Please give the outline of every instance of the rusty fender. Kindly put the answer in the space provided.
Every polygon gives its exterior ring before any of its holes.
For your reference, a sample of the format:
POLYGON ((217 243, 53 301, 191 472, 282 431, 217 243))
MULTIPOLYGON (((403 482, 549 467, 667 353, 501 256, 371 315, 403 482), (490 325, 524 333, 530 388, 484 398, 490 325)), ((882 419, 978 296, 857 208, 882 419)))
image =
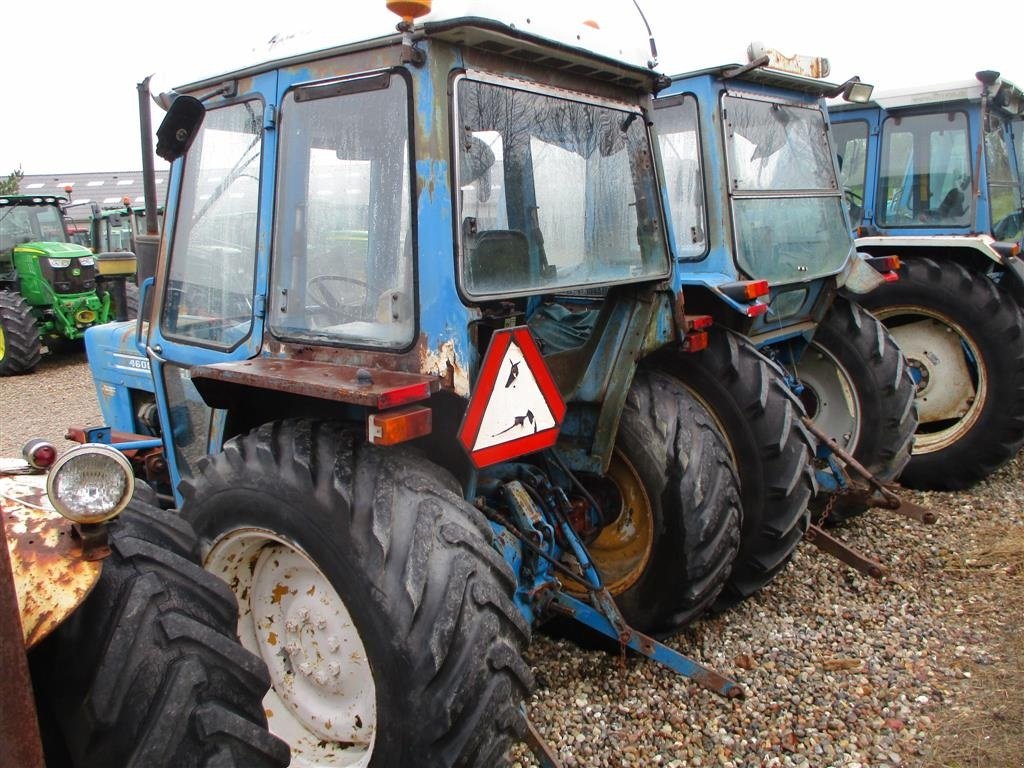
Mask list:
POLYGON ((51 508, 45 492, 46 475, 0 476, 0 503, 26 649, 33 647, 50 633, 75 611, 98 581, 102 563, 83 559, 81 546, 72 534, 72 523, 51 508))

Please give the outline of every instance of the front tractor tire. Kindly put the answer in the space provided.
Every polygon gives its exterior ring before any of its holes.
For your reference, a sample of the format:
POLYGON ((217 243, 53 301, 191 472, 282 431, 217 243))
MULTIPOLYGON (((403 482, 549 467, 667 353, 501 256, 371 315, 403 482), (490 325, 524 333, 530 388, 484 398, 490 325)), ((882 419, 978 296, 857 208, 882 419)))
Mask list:
POLYGON ((118 519, 109 524, 110 555, 103 562, 99 580, 79 609, 29 654, 49 766, 145 766, 149 768, 270 768, 289 764, 288 746, 270 734, 261 702, 270 682, 264 662, 241 647, 235 636, 236 602, 225 584, 198 566, 198 544, 191 528, 177 514, 155 508, 135 498, 118 519))
MULTIPOLYGON (((617 492, 610 494, 618 513, 589 546, 590 555, 628 624, 646 633, 661 636, 673 634, 703 615, 720 593, 733 566, 739 544, 742 518, 738 481, 723 438, 708 411, 673 378, 657 371, 639 370, 634 380, 622 413, 615 451, 607 477, 617 492)), ((599 488, 593 488, 594 495, 601 499, 599 488)))
POLYGON ((38 328, 30 307, 20 295, 8 290, 0 290, 0 376, 20 375, 34 371, 41 359, 41 342, 38 328))
POLYGON ((264 703, 272 731, 290 744, 296 762, 305 766, 505 766, 507 747, 524 729, 521 705, 533 680, 521 654, 529 641, 530 629, 512 602, 514 576, 491 543, 492 532, 484 517, 463 499, 453 477, 412 450, 367 445, 337 423, 291 420, 268 424, 226 443, 222 452, 203 461, 196 475, 182 485, 183 512, 202 538, 206 568, 229 582, 239 601, 238 632, 244 646, 261 655, 271 669, 272 689, 264 703))
POLYGON ((740 547, 728 581, 712 608, 723 611, 764 587, 786 565, 811 522, 808 505, 817 490, 813 469, 814 441, 800 420, 805 410, 785 382, 782 373, 746 339, 722 327, 710 328, 707 348, 698 353, 689 354, 673 351, 660 355, 653 363, 682 382, 712 413, 725 436, 738 471, 741 490, 743 520, 740 547))
MULTIPOLYGON (((823 431, 883 483, 895 481, 909 461, 918 420, 914 404, 914 383, 905 357, 882 323, 856 303, 838 296, 818 327, 811 344, 795 367, 797 378, 804 388, 800 396, 808 414, 823 431)), ((822 504, 828 515, 825 522, 838 523, 865 511, 868 503, 841 496, 826 502, 820 494, 814 505, 822 504)), ((849 470, 853 480, 864 486, 864 480, 849 470)))
POLYGON ((917 382, 917 406, 920 417, 913 454, 900 480, 913 489, 960 490, 980 481, 1014 457, 1024 442, 1024 319, 1019 306, 1004 288, 956 263, 917 257, 904 259, 899 281, 885 285, 863 297, 863 304, 882 320, 906 354, 917 382))

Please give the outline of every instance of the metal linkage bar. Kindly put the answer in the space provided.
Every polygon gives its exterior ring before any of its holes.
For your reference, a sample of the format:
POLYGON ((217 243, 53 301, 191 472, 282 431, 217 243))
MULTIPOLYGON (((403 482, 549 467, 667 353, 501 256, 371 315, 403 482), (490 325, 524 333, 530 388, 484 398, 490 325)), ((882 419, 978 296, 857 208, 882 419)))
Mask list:
POLYGON ((864 498, 871 505, 891 510, 900 514, 927 524, 933 524, 937 519, 933 512, 911 502, 903 500, 899 495, 879 480, 865 467, 850 454, 843 449, 808 417, 804 416, 801 420, 811 433, 828 446, 833 453, 870 485, 871 490, 864 498))
POLYGON ((590 605, 559 591, 552 593, 552 601, 560 608, 559 613, 567 615, 645 656, 691 679, 703 688, 730 699, 744 697, 743 689, 734 681, 666 646, 650 637, 628 627, 620 632, 608 617, 590 605))
POLYGON ((868 557, 827 533, 824 529, 816 525, 810 525, 805 535, 805 539, 823 551, 834 556, 841 561, 859 571, 879 580, 887 574, 887 569, 877 561, 868 557))

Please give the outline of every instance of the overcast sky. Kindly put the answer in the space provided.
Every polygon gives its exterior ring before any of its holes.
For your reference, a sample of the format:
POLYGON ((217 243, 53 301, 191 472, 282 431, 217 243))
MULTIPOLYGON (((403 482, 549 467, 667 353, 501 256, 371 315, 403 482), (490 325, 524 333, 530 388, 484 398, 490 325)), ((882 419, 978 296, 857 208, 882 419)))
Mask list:
MULTIPOLYGON (((151 73, 158 88, 166 88, 265 57, 272 37, 290 37, 299 48, 304 40, 324 42, 337 30, 337 39, 392 32, 395 19, 384 8, 384 0, 338 0, 319 2, 178 0, 173 3, 100 4, 59 0, 41 5, 7 2, 2 13, 5 74, 0 82, 0 176, 20 167, 27 174, 128 171, 141 169, 136 84, 151 73)), ((683 72, 729 62, 744 62, 747 44, 756 39, 785 53, 826 56, 832 64, 831 81, 841 82, 854 73, 883 91, 906 86, 971 79, 978 69, 994 69, 1018 84, 1024 83, 1019 39, 1024 25, 1024 5, 1018 0, 993 0, 973 6, 983 13, 972 19, 965 8, 911 0, 863 0, 859 3, 800 3, 765 0, 714 1, 639 0, 656 38, 663 73, 683 72)), ((554 26, 592 19, 634 51, 646 44, 646 32, 631 0, 509 0, 502 4, 517 18, 532 16, 533 23, 554 26)), ((435 15, 487 6, 480 0, 434 0, 435 15)))

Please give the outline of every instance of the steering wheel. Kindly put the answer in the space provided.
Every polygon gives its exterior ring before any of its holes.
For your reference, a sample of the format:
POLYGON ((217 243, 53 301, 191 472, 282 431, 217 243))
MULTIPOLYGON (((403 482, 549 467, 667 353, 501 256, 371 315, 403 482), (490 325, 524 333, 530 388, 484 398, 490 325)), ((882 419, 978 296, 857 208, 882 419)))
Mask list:
POLYGON ((339 295, 327 286, 333 283, 344 283, 359 286, 364 290, 364 296, 369 287, 365 281, 341 275, 324 274, 310 279, 307 285, 307 295, 321 310, 341 316, 352 313, 352 305, 342 301, 339 295))

